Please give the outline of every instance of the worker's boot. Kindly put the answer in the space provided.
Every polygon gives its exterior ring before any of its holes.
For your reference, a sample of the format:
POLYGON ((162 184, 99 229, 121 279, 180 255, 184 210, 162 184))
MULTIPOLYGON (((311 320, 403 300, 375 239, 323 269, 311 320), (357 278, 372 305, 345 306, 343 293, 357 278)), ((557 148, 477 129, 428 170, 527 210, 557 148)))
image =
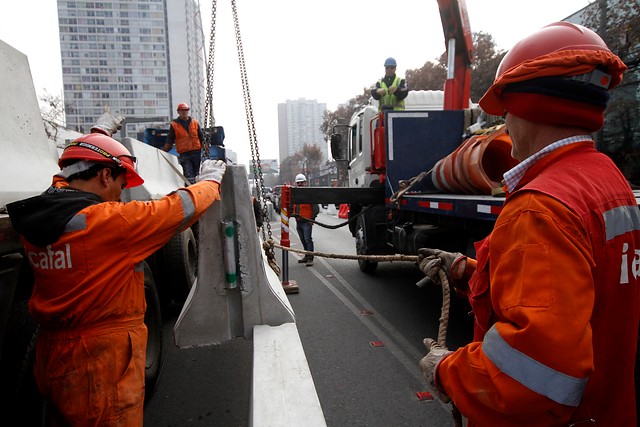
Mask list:
POLYGON ((306 261, 306 265, 307 267, 312 266, 313 266, 313 261, 314 257, 312 256, 308 256, 307 260, 306 261))
POLYGON ((304 257, 298 260, 298 263, 306 263, 309 257, 308 255, 304 255, 304 257))

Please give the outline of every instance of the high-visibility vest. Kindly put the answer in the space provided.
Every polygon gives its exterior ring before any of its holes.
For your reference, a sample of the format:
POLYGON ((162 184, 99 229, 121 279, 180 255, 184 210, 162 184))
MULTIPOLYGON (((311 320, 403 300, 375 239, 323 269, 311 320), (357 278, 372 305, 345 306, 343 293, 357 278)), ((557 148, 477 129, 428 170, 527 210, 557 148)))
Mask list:
MULTIPOLYGON (((394 110, 405 110, 405 104, 404 99, 400 100, 397 98, 395 94, 388 94, 388 88, 383 79, 382 78, 379 82, 381 88, 386 89, 386 94, 380 98, 379 103, 379 110, 383 110, 383 107, 393 107, 394 110)), ((396 76, 392 84, 392 87, 400 88, 399 87, 402 79, 396 76)))
POLYGON ((175 140, 176 150, 178 153, 182 153, 201 149, 201 144, 198 135, 198 131, 199 125, 197 119, 191 119, 188 133, 183 125, 176 120, 172 120, 171 125, 175 134, 175 140))

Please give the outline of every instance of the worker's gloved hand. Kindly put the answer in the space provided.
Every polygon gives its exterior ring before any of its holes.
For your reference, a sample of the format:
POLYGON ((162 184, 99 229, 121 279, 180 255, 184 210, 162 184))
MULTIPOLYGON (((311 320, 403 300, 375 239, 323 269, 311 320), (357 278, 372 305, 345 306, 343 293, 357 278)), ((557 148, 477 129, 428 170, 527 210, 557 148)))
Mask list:
MULTIPOLYGON (((436 283, 440 283, 438 272, 438 268, 442 268, 445 272, 449 281, 460 279, 461 275, 455 274, 453 270, 463 261, 466 266, 466 259, 467 257, 460 253, 453 253, 431 248, 422 248, 418 250, 418 265, 423 273, 436 283)), ((464 265, 460 265, 460 266, 464 272, 464 265)))
POLYGON ((435 378, 436 369, 438 364, 443 358, 452 353, 449 349, 440 345, 434 340, 426 337, 423 342, 427 350, 427 355, 419 361, 419 367, 423 376, 432 389, 435 394, 442 402, 447 403, 451 401, 450 397, 442 390, 437 386, 435 378))
POLYGON ((224 161, 220 160, 215 160, 207 159, 202 162, 200 170, 200 174, 197 176, 196 181, 198 182, 206 180, 216 182, 220 184, 226 169, 226 165, 224 161))
POLYGON ((397 87, 395 86, 391 86, 388 90, 389 94, 393 95, 397 89, 397 87))
POLYGON ((115 116, 111 114, 109 109, 105 107, 105 110, 101 116, 100 115, 91 129, 91 133, 101 133, 106 135, 111 136, 119 130, 122 126, 123 121, 125 120, 125 116, 115 116))
POLYGON ((378 95, 383 96, 386 94, 386 90, 383 88, 378 88, 376 91, 378 95))

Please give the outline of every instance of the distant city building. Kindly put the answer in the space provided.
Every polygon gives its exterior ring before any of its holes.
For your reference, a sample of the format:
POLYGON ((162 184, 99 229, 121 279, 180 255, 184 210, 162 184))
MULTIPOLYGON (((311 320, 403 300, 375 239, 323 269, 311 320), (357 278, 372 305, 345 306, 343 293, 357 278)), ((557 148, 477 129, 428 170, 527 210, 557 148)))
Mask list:
POLYGON ((296 100, 288 100, 284 103, 278 104, 279 149, 280 164, 286 158, 302 150, 305 145, 316 145, 322 151, 324 160, 328 159, 328 152, 327 145, 324 134, 319 130, 323 120, 323 115, 327 108, 325 103, 318 103, 317 100, 307 100, 303 98, 296 100))
MULTIPOLYGON (((180 102, 189 103, 192 117, 204 121, 205 83, 204 38, 198 0, 114 0, 106 1, 58 0, 58 13, 66 121, 67 128, 87 133, 105 105, 109 105, 112 113, 133 120, 150 119, 157 123, 167 122, 177 115, 176 108, 180 102)), ((142 125, 130 125, 132 130, 142 125)))

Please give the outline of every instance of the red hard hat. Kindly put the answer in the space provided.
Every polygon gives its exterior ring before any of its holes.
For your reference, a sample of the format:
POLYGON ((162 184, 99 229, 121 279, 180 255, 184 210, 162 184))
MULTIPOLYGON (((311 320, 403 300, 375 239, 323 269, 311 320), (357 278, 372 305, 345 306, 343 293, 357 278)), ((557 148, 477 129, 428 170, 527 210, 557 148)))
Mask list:
POLYGON ((592 51, 604 50, 609 51, 607 45, 597 33, 583 26, 567 22, 557 22, 548 25, 537 31, 515 44, 511 50, 504 56, 498 68, 496 75, 496 80, 511 68, 524 62, 556 51, 573 50, 594 50, 592 51))
POLYGON ((583 26, 567 22, 557 22, 546 26, 515 44, 502 60, 497 70, 494 83, 479 102, 482 109, 489 114, 500 115, 504 113, 501 98, 501 94, 505 87, 511 84, 541 77, 568 77, 586 74, 595 69, 602 71, 598 84, 604 88, 611 89, 619 84, 626 67, 622 61, 610 51, 606 44, 598 34, 583 26))
POLYGON ((177 108, 178 111, 183 110, 189 111, 190 109, 188 105, 189 104, 184 103, 180 103, 177 108))
POLYGON ((126 169, 127 188, 135 187, 141 185, 144 181, 139 175, 135 168, 136 159, 131 154, 124 145, 110 137, 99 133, 91 133, 78 138, 67 145, 59 159, 58 164, 61 169, 68 165, 73 163, 78 160, 94 161, 120 167, 126 169))

